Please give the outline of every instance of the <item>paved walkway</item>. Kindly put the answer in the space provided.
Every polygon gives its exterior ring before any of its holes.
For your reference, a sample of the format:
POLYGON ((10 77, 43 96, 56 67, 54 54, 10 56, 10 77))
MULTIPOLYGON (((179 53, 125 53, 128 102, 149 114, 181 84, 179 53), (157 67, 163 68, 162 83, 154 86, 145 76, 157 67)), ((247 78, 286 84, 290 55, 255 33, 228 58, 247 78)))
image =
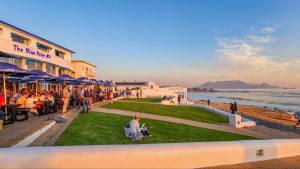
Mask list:
POLYGON ((9 124, 4 126, 4 128, 0 130, 0 148, 9 147, 11 147, 40 129, 46 126, 52 122, 53 121, 47 121, 47 118, 54 115, 58 115, 56 112, 55 114, 51 114, 40 116, 30 115, 28 119, 29 120, 13 123, 15 124, 9 124))
MULTIPOLYGON (((300 138, 300 135, 286 132, 274 129, 267 128, 262 126, 257 126, 249 129, 245 128, 240 129, 231 127, 227 124, 213 124, 201 122, 190 120, 177 118, 173 117, 165 116, 150 114, 143 113, 139 113, 143 119, 144 118, 158 120, 188 125, 215 130, 216 130, 244 135, 265 139, 269 139, 290 138, 300 138)), ((137 113, 128 111, 112 109, 102 108, 95 108, 91 110, 94 111, 106 113, 115 114, 127 116, 132 116, 132 117, 137 113)))
POLYGON ((295 156, 297 157, 293 157, 277 159, 262 161, 254 162, 239 164, 231 165, 227 165, 214 167, 202 168, 205 169, 223 169, 227 168, 234 169, 300 169, 300 156, 295 156))

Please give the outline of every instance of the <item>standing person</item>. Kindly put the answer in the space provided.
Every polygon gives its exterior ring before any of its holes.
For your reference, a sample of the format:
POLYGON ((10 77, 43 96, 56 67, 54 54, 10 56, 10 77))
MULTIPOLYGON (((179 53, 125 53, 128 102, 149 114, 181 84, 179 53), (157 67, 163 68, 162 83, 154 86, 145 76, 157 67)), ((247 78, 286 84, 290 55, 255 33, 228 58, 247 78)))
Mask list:
POLYGON ((235 101, 233 105, 234 111, 235 114, 238 110, 237 103, 235 101))
POLYGON ((234 104, 230 103, 230 110, 231 114, 235 114, 234 109, 234 104))
POLYGON ((142 98, 142 94, 143 94, 142 90, 140 90, 140 98, 142 98))
POLYGON ((67 109, 70 97, 70 93, 68 87, 68 85, 65 85, 63 89, 63 93, 62 98, 63 104, 62 113, 66 113, 67 111, 67 109))
POLYGON ((181 105, 181 96, 179 94, 177 100, 178 98, 178 105, 181 105))
POLYGON ((78 110, 80 108, 81 100, 81 88, 79 87, 77 87, 74 92, 75 105, 73 106, 77 107, 78 110))
POLYGON ((83 108, 83 113, 88 113, 90 108, 89 101, 89 96, 90 98, 89 91, 88 89, 84 89, 84 87, 81 91, 82 104, 83 108))
POLYGON ((112 103, 113 101, 113 91, 111 89, 109 92, 109 102, 112 103))
POLYGON ((207 102, 208 106, 210 106, 210 99, 208 99, 207 102))
POLYGON ((139 91, 137 89, 136 93, 136 97, 139 98, 139 91))
POLYGON ((295 117, 297 121, 295 125, 294 126, 295 130, 297 126, 300 125, 300 111, 299 111, 294 113, 294 117, 295 117))

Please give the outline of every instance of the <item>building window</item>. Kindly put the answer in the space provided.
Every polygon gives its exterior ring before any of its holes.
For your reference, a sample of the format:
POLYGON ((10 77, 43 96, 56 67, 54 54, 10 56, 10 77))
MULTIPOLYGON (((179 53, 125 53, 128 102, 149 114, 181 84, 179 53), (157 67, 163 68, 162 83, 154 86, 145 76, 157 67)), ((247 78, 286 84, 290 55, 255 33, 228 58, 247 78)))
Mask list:
POLYGON ((82 66, 82 71, 84 71, 84 66, 82 66))
POLYGON ((50 74, 52 73, 52 65, 48 63, 46 65, 46 72, 50 74))
POLYGON ((65 53, 61 51, 57 50, 55 50, 55 56, 65 59, 64 58, 65 53))
POLYGON ((36 68, 36 63, 34 61, 27 59, 26 61, 27 69, 30 70, 35 70, 36 68))
POLYGON ((36 69, 42 71, 42 63, 38 62, 36 64, 36 69))
POLYGON ((64 74, 64 69, 63 68, 59 68, 59 75, 64 74))
POLYGON ((51 47, 48 46, 38 42, 37 41, 36 45, 38 49, 48 52, 51 50, 51 47))
POLYGON ((17 58, 2 57, 0 57, 0 62, 4 62, 16 65, 16 66, 21 67, 21 59, 17 58))
POLYGON ((3 30, 4 29, 0 28, 0 35, 2 35, 3 30))
POLYGON ((30 41, 31 40, 23 36, 13 33, 11 33, 11 35, 12 41, 23 44, 29 45, 30 41))

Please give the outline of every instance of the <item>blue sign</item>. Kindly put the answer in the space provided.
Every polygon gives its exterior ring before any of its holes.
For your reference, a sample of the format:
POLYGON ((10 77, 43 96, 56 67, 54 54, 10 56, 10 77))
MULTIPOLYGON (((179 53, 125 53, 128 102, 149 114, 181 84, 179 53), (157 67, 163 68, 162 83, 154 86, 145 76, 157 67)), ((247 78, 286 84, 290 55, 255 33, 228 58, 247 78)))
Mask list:
POLYGON ((38 56, 40 57, 47 58, 45 59, 51 58, 51 55, 49 54, 45 54, 39 51, 35 51, 29 48, 25 48, 25 49, 21 47, 18 47, 20 46, 14 44, 13 47, 14 45, 14 50, 18 52, 25 53, 32 55, 38 56))

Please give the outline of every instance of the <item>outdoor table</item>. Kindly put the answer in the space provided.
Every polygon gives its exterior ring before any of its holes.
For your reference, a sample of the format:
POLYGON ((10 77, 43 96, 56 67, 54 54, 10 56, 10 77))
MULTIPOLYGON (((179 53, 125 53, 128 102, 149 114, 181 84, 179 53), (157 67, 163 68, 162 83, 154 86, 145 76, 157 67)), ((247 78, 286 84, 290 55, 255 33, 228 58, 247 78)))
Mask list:
MULTIPOLYGON (((9 118, 10 123, 13 123, 17 121, 16 114, 16 108, 20 106, 20 104, 7 104, 3 106, 7 112, 7 110, 10 110, 10 120, 9 118)), ((6 115, 7 117, 7 114, 6 115)))
POLYGON ((28 119, 28 115, 30 108, 26 107, 17 107, 16 109, 16 115, 24 114, 25 117, 19 120, 17 119, 15 120, 20 121, 27 120, 28 119), (17 113, 17 112, 21 111, 21 113, 17 113))

